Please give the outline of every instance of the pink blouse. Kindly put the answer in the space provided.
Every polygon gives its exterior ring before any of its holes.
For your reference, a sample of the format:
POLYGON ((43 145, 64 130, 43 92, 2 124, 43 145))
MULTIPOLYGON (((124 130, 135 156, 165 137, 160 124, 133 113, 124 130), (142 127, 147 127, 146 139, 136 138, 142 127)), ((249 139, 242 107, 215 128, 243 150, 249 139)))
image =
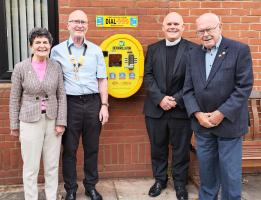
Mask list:
MULTIPOLYGON (((37 75, 37 77, 40 81, 41 82, 43 81, 46 69, 46 60, 42 62, 32 61, 32 64, 33 68, 37 75)), ((46 105, 44 100, 42 100, 41 105, 41 110, 46 110, 46 105)))

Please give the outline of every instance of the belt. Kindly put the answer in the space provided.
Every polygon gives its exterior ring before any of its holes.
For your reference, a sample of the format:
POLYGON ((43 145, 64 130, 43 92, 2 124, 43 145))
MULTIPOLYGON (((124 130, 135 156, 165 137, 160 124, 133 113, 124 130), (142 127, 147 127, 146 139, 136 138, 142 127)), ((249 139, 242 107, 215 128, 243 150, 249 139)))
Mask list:
POLYGON ((66 96, 70 98, 81 99, 86 99, 92 97, 93 97, 99 94, 100 93, 93 93, 91 94, 77 95, 68 95, 66 96))
POLYGON ((45 114, 46 112, 46 110, 41 110, 41 114, 45 114))

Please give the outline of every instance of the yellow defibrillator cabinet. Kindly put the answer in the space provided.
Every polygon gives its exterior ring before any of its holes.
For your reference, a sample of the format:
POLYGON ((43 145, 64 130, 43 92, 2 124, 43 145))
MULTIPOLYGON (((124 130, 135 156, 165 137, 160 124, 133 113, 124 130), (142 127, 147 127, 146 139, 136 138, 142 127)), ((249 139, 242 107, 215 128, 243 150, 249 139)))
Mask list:
POLYGON ((126 34, 116 34, 103 41, 101 45, 105 59, 106 66, 108 77, 108 91, 111 96, 118 98, 124 98, 129 97, 134 94, 138 91, 142 84, 144 72, 144 59, 143 50, 140 42, 130 35, 126 34))

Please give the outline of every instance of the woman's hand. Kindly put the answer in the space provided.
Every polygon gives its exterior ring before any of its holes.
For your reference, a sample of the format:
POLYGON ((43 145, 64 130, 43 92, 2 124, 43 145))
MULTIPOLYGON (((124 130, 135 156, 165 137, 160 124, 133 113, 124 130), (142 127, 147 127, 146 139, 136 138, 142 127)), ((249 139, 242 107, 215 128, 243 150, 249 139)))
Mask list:
POLYGON ((19 129, 13 129, 12 131, 11 129, 10 135, 17 137, 19 136, 19 129))
POLYGON ((55 128, 55 129, 57 136, 62 136, 65 130, 65 126, 57 125, 55 128))

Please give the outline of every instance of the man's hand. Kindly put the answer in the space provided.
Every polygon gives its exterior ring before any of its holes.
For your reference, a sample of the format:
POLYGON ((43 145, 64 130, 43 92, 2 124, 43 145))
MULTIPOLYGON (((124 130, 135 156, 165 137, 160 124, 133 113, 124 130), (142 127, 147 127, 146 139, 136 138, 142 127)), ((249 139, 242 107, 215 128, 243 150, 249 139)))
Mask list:
POLYGON ((108 122, 109 116, 108 107, 104 105, 102 105, 99 113, 99 120, 101 121, 102 125, 103 125, 108 122))
POLYGON ((170 108, 174 108, 177 104, 175 100, 176 99, 171 96, 166 96, 161 100, 160 104, 159 104, 162 109, 166 111, 172 109, 170 108))
POLYGON ((12 131, 11 129, 10 135, 17 137, 19 136, 19 129, 13 129, 12 131))
POLYGON ((221 123, 224 118, 223 112, 222 114, 221 112, 217 110, 215 111, 211 113, 210 112, 209 120, 210 122, 216 126, 217 126, 221 123))
POLYGON ((211 113, 195 112, 194 115, 197 119, 201 126, 205 127, 206 128, 211 128, 215 126, 215 124, 214 124, 210 121, 211 113))

